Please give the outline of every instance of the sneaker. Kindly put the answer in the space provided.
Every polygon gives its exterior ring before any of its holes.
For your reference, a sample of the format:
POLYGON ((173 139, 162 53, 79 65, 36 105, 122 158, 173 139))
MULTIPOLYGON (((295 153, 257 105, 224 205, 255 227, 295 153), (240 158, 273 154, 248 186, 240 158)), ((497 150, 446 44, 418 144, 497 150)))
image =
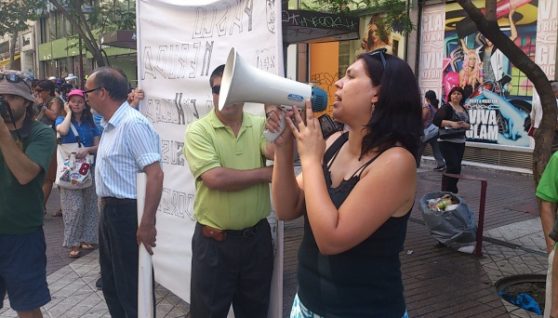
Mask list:
POLYGON ((444 166, 438 166, 433 169, 433 170, 438 171, 444 171, 446 168, 445 164, 444 166))

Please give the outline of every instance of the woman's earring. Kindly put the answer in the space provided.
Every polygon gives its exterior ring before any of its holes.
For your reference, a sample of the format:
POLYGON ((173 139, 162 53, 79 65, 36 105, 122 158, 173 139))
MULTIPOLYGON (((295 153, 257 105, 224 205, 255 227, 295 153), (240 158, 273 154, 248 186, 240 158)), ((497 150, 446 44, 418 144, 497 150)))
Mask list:
POLYGON ((375 103, 371 103, 371 111, 370 111, 372 114, 375 108, 375 103))

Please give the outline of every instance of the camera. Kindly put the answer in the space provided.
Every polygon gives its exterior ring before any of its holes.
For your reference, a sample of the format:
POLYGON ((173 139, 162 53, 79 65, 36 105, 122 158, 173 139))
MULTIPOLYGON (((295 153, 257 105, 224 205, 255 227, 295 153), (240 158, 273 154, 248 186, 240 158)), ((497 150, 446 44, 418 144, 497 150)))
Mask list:
POLYGON ((8 103, 3 96, 0 96, 0 116, 1 116, 6 120, 11 121, 10 111, 9 107, 10 107, 8 103))

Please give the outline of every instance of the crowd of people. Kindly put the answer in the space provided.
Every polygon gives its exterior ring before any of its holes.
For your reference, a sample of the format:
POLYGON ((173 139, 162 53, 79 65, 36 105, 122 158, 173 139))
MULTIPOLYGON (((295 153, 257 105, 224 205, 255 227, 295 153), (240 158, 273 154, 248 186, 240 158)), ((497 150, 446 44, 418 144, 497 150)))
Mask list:
POLYGON ((53 78, 42 80, 30 80, 24 73, 9 70, 0 72, 0 300, 7 294, 11 306, 20 317, 42 317, 40 307, 51 301, 46 279, 46 244, 42 227, 46 203, 54 184, 59 184, 64 231, 63 245, 69 249, 68 257, 78 258, 81 250, 99 248, 103 292, 112 317, 137 317, 137 273, 138 243, 143 244, 150 252, 155 243, 155 213, 161 196, 163 175, 160 165, 161 158, 159 137, 147 119, 136 110, 143 95, 142 89, 131 89, 124 73, 114 68, 98 68, 87 78, 84 91, 75 86, 77 77, 68 76, 65 83, 53 78), (143 171, 147 176, 147 185, 144 218, 138 223, 136 200, 136 174, 143 171), (60 173, 68 168, 70 181, 63 183, 60 173), (65 147, 77 143, 77 147, 64 154, 65 147), (96 161, 79 161, 96 155, 96 161), (114 142, 121 139, 126 142, 114 142))
MULTIPOLYGON (((278 218, 284 220, 304 217, 304 232, 299 251, 298 290, 292 306, 291 317, 408 317, 399 258, 406 235, 407 223, 415 201, 418 163, 425 145, 432 145, 438 169, 450 174, 442 176, 442 190, 457 193, 457 182, 465 145, 465 132, 470 126, 461 86, 454 87, 448 94, 448 102, 441 106, 434 92, 428 92, 422 102, 416 78, 406 62, 382 49, 360 54, 337 82, 332 114, 344 128, 325 138, 308 101, 305 111, 266 107, 266 117, 245 113, 243 102, 218 107, 224 64, 215 68, 208 80, 215 109, 187 127, 183 151, 195 182, 194 214, 196 225, 192 240, 191 294, 190 317, 226 317, 231 305, 236 317, 265 317, 268 311, 273 263, 271 231, 267 218, 273 204, 278 218), (432 139, 421 138, 432 124, 440 130, 432 139), (263 133, 266 129, 280 136, 274 141, 266 141, 263 133), (294 158, 298 157, 303 171, 295 175, 294 158), (282 117, 288 122, 282 131, 282 117), (273 160, 273 166, 266 166, 266 160, 273 160)), ((50 79, 33 83, 16 71, 0 72, 0 300, 7 294, 12 308, 22 317, 42 317, 40 307, 51 301, 46 279, 46 247, 42 227, 46 201, 67 158, 60 159, 63 145, 78 144, 70 155, 76 160, 94 157, 79 172, 90 175, 93 184, 81 188, 59 187, 64 229, 63 245, 69 249, 68 257, 80 257, 82 249, 98 248, 103 294, 112 317, 137 317, 138 299, 138 252, 142 244, 151 255, 156 244, 156 213, 163 189, 160 139, 149 120, 136 110, 144 95, 142 90, 131 90, 125 74, 115 68, 101 67, 88 77, 82 89, 72 86, 65 92, 50 79), (139 172, 146 174, 145 206, 142 219, 138 221, 136 179, 139 172)), ((554 155, 537 192, 549 214, 555 212, 558 199, 554 155)), ((550 220, 542 223, 548 235, 550 220)))

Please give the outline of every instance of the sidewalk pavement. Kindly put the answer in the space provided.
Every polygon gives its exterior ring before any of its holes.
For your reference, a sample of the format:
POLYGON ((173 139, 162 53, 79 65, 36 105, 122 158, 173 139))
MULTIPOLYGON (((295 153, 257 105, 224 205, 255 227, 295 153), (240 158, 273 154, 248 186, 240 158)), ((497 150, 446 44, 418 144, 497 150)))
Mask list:
MULTIPOLYGON (((479 258, 438 246, 424 225, 418 203, 414 207, 410 220, 404 250, 401 254, 402 270, 409 317, 538 317, 536 315, 509 304, 498 297, 494 285, 500 279, 515 274, 546 274, 547 263, 544 240, 536 206, 532 176, 521 174, 465 166, 462 173, 486 179, 488 183, 483 250, 483 257, 479 258)), ((67 256, 67 250, 61 247, 63 227, 61 218, 46 216, 44 229, 47 238, 48 280, 52 301, 43 308, 43 316, 52 318, 109 317, 102 293, 94 287, 99 272, 97 251, 91 252, 72 262, 67 256)), ((302 219, 285 223, 284 285, 283 298, 284 317, 288 317, 292 300, 296 291, 297 254, 302 234, 302 219)), ((188 304, 158 285, 156 289, 157 318, 176 317, 187 317, 188 304)), ((418 171, 418 187, 416 202, 426 193, 439 190, 441 173, 432 171, 433 167, 428 160, 418 171)), ((459 181, 460 194, 464 197, 470 208, 478 213, 480 185, 477 181, 459 181)), ((54 191, 47 206, 50 215, 60 207, 58 193, 54 191)), ((17 317, 6 299, 0 313, 0 318, 17 317)))

